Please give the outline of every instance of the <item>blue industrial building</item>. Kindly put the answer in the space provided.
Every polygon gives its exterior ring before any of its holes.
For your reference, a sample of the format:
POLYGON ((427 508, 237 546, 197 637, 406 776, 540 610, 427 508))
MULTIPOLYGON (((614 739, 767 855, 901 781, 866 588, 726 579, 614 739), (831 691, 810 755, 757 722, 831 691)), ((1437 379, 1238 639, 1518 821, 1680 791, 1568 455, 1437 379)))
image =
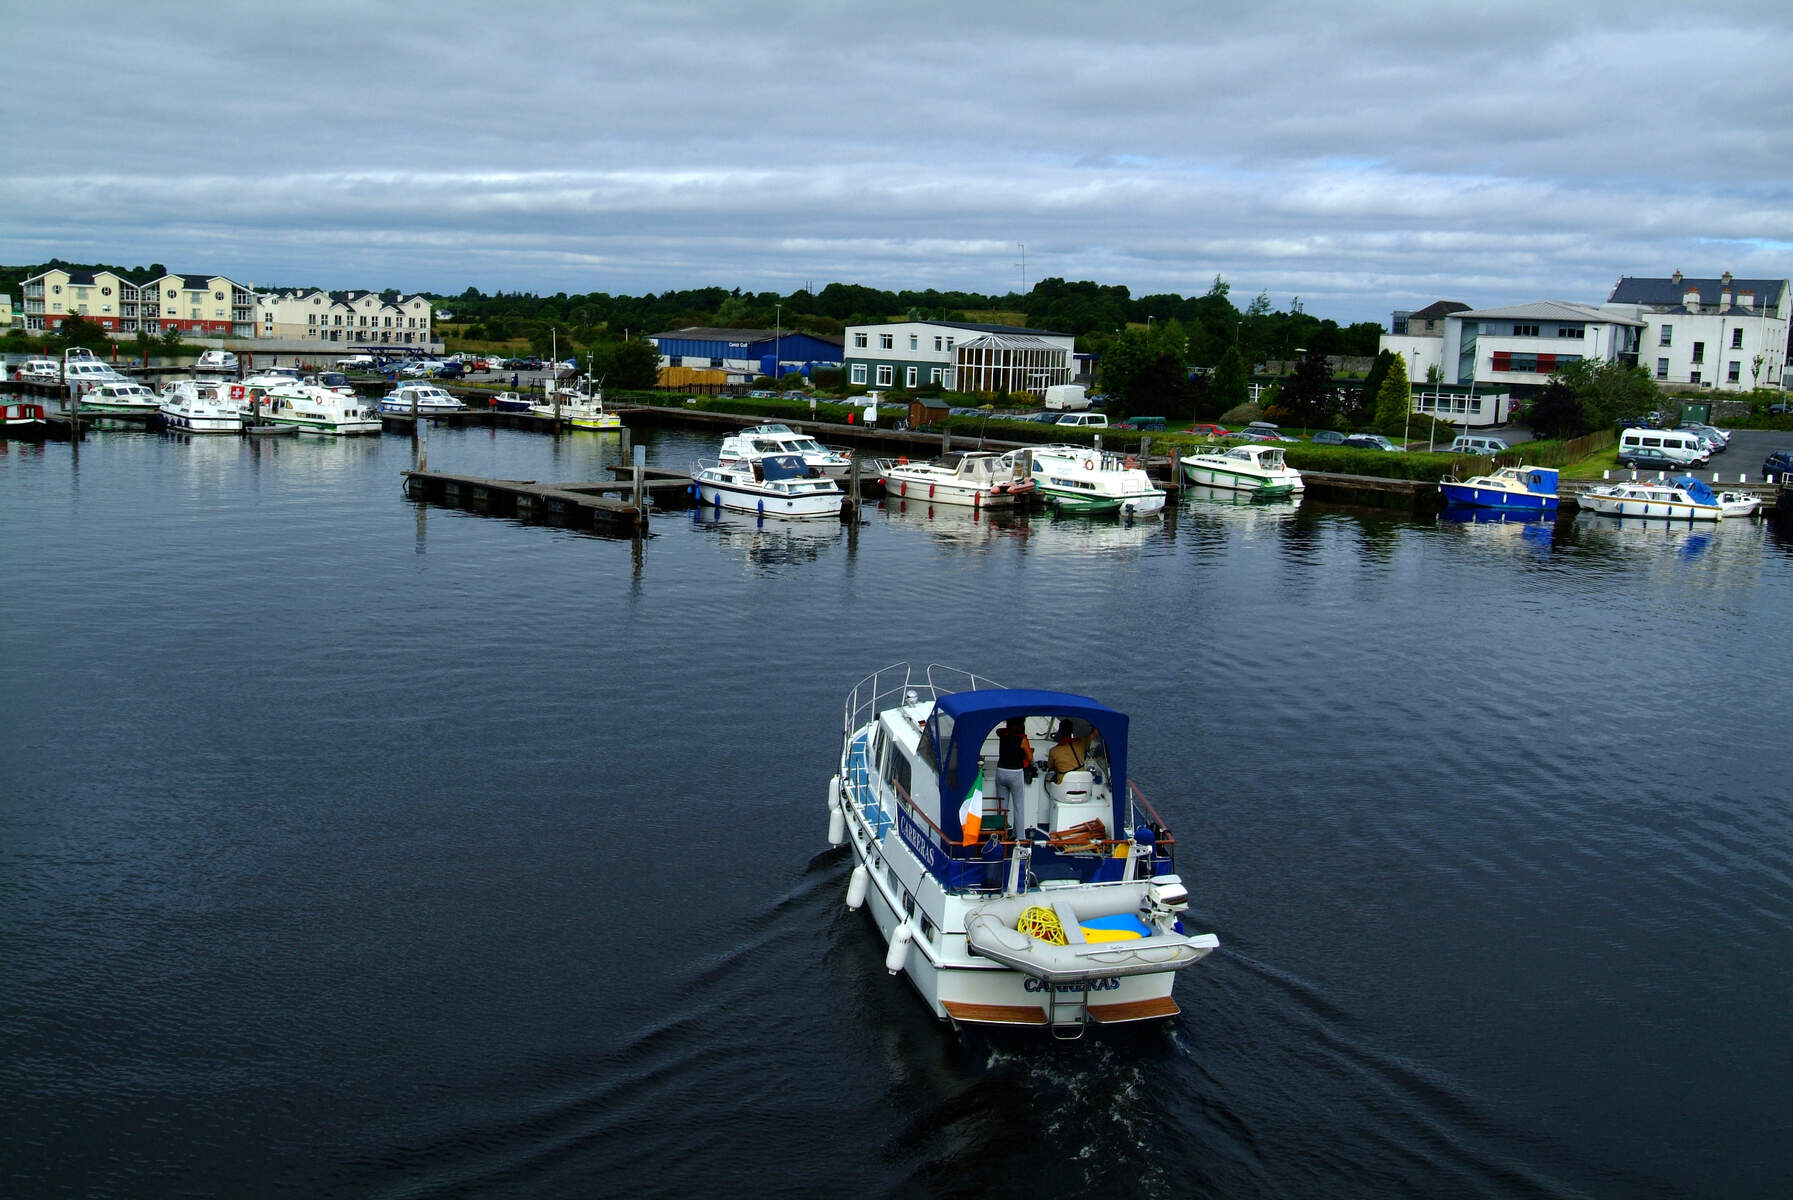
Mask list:
POLYGON ((792 331, 691 327, 650 335, 661 352, 661 366, 728 371, 731 383, 746 382, 760 375, 776 377, 796 372, 808 377, 815 368, 840 366, 843 355, 843 343, 841 338, 792 331))

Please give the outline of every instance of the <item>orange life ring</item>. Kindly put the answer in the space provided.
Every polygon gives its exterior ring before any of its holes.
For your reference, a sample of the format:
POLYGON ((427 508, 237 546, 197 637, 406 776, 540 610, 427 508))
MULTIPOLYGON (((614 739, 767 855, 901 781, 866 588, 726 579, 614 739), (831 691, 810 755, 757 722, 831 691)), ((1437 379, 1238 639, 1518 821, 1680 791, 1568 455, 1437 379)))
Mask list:
POLYGON ((1094 466, 1094 462, 1093 459, 1085 459, 1083 462, 1083 468, 1086 470, 1092 470, 1094 466))
POLYGON ((1124 465, 1125 469, 1135 469, 1136 465, 1136 461, 1132 456, 1125 459, 1124 465))

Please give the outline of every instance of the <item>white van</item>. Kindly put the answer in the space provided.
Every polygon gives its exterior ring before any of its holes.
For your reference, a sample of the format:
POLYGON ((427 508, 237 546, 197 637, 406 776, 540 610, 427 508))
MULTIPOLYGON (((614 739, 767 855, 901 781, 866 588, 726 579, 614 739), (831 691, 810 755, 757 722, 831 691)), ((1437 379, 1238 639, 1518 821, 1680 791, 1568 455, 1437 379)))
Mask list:
POLYGON ((1081 385, 1051 385, 1045 389, 1043 400, 1045 409, 1053 411, 1080 411, 1091 407, 1091 402, 1081 385))
POLYGON ((1619 455, 1621 459, 1628 457, 1629 453, 1641 449, 1656 449, 1682 466, 1702 465, 1710 456, 1701 439, 1686 431, 1643 428, 1628 428, 1622 432, 1619 445, 1619 455))
POLYGON ((1500 438, 1486 435, 1461 435, 1456 438, 1451 445, 1448 452, 1452 454, 1465 454, 1483 456, 1491 456, 1510 449, 1508 444, 1500 438))
POLYGON ((1105 413, 1066 413, 1058 418, 1053 424, 1053 429, 1076 428, 1108 428, 1108 419, 1105 413))

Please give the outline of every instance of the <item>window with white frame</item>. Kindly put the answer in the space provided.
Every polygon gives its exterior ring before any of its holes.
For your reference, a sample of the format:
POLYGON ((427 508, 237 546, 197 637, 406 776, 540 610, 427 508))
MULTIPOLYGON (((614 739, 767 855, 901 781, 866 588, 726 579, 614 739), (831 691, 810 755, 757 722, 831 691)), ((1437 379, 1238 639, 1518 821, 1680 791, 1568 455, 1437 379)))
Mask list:
POLYGON ((913 389, 916 385, 918 381, 918 367, 911 365, 906 368, 906 387, 913 389))
POLYGON ((914 351, 919 350, 919 335, 912 333, 909 336, 909 350, 914 351))
POLYGON ((866 364, 854 364, 851 369, 851 382, 856 385, 864 385, 866 381, 866 364))
POLYGON ((1672 324, 1665 324, 1660 327, 1659 336, 1659 345, 1664 347, 1672 345, 1672 336, 1673 328, 1672 324))
POLYGON ((1735 384, 1740 382, 1740 362, 1736 360, 1729 361, 1727 372, 1727 382, 1735 384))
POLYGON ((1658 358, 1656 361, 1656 369, 1655 378, 1658 380, 1667 380, 1669 372, 1669 358, 1658 358))
POLYGON ((854 333, 854 342, 855 348, 867 348, 867 334, 863 332, 854 333))
POLYGON ((1691 361, 1696 364, 1703 363, 1705 343, 1701 341, 1695 341, 1693 344, 1691 361))
POLYGON ((943 340, 942 336, 936 335, 934 338, 934 350, 939 353, 943 348, 943 340))
POLYGON ((892 385, 893 375, 893 366, 886 364, 877 366, 877 386, 888 387, 892 385))
POLYGON ((894 348, 894 335, 888 333, 880 334, 880 345, 882 349, 889 350, 894 348))
POLYGON ((1744 332, 1742 328, 1737 328, 1732 331, 1731 349, 1742 349, 1744 332))

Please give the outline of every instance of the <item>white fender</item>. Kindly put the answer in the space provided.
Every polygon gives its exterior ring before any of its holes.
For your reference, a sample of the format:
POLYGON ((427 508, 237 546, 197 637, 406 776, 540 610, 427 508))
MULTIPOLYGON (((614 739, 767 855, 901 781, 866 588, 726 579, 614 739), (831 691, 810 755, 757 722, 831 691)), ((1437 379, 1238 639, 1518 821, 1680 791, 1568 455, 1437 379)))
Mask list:
POLYGON ((908 955, 913 934, 909 923, 905 921, 894 931, 885 961, 887 971, 893 975, 904 969, 908 955))
POLYGON ((869 884, 869 873, 866 867, 862 864, 855 868, 851 874, 847 896, 847 906, 854 911, 861 908, 865 900, 869 884))
POLYGON ((846 824, 843 809, 838 805, 831 809, 828 828, 828 840, 830 845, 839 846, 844 842, 846 834, 844 829, 846 824))

